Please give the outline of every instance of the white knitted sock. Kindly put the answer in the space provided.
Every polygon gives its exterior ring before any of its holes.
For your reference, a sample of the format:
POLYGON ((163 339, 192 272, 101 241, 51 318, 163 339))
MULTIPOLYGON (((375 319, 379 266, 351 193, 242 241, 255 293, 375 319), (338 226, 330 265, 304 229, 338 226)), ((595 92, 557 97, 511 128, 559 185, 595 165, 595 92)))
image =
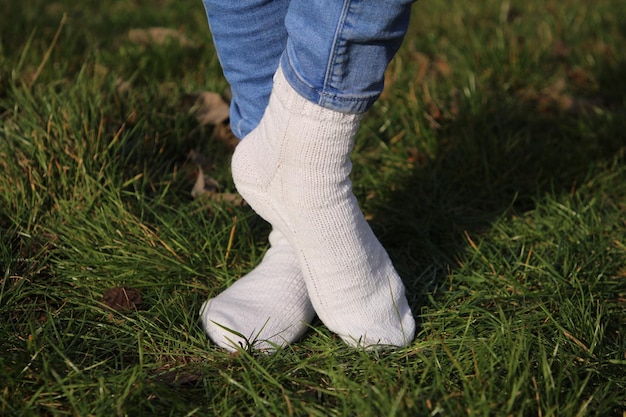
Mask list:
POLYGON ((249 341, 254 349, 272 351, 278 346, 283 346, 300 338, 307 329, 315 314, 309 299, 298 261, 289 243, 279 232, 274 230, 270 233, 269 240, 271 245, 260 264, 252 271, 217 296, 205 302, 201 308, 200 313, 204 327, 210 338, 218 345, 230 351, 236 351, 238 346, 246 348, 249 341), (235 335, 232 331, 239 333, 247 339, 235 335))
POLYGON ((232 162, 233 179, 238 190, 256 212, 282 233, 291 244, 298 258, 312 304, 321 320, 347 343, 356 346, 388 345, 405 346, 414 338, 415 322, 405 296, 405 289, 387 254, 365 220, 354 195, 349 177, 351 169, 350 155, 361 117, 330 110, 311 103, 299 95, 287 82, 280 69, 276 73, 268 107, 258 127, 246 137, 236 149, 232 162))

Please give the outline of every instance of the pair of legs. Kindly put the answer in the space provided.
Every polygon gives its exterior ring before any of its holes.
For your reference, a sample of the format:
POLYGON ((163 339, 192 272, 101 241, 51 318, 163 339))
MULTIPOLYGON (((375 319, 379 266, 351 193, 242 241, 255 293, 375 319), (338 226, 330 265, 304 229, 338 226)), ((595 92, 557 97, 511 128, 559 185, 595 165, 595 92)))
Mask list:
POLYGON ((381 94, 385 69, 400 45, 408 24, 411 0, 392 0, 383 4, 369 0, 203 0, 220 61, 232 89, 231 124, 234 134, 243 139, 236 149, 232 163, 233 179, 238 190, 254 210, 272 225, 269 249, 260 265, 225 291, 202 306, 201 315, 205 330, 216 344, 230 350, 246 343, 238 334, 242 335, 258 349, 270 349, 290 343, 301 337, 316 313, 329 329, 353 346, 406 345, 414 338, 415 323, 404 293, 404 287, 388 256, 362 215, 352 191, 349 175, 351 170, 350 155, 362 115, 381 94))

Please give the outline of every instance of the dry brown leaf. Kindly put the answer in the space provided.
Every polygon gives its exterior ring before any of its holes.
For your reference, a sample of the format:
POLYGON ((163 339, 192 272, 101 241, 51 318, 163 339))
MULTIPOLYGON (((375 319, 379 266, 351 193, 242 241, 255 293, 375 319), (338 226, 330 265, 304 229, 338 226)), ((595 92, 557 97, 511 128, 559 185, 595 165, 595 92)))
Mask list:
POLYGON ((159 375, 156 379, 168 385, 176 387, 181 386, 194 386, 202 380, 202 376, 200 372, 194 372, 178 370, 172 370, 159 375))
POLYGON ((121 95, 123 95, 127 93, 131 90, 131 83, 120 78, 117 78, 115 82, 116 92, 121 95))
POLYGON ((134 43, 142 45, 162 45, 169 41, 177 41, 182 47, 194 47, 195 43, 178 30, 161 27, 154 27, 146 29, 131 29, 128 34, 129 40, 134 43))
POLYGON ((601 55, 608 59, 612 60, 616 58, 616 53, 614 49, 609 45, 601 41, 598 41, 594 43, 593 48, 594 53, 600 54, 601 55))
POLYGON ((196 198, 201 195, 205 194, 209 194, 217 192, 219 185, 216 180, 212 178, 205 175, 203 169, 198 165, 198 174, 195 182, 191 192, 192 197, 196 198))
POLYGON ((239 140, 233 133, 230 127, 229 120, 229 104, 217 93, 207 91, 185 94, 181 99, 181 106, 196 119, 200 126, 208 125, 215 126, 213 133, 213 138, 223 143, 229 150, 233 151, 239 142, 239 140))
POLYGON ((140 291, 138 290, 122 287, 114 287, 106 291, 102 297, 101 302, 113 310, 123 312, 123 311, 136 310, 142 303, 142 299, 140 291))
POLYGON ((235 193, 226 193, 224 192, 220 193, 214 192, 216 193, 209 193, 208 196, 212 201, 219 202, 224 202, 228 203, 232 205, 244 205, 245 203, 243 199, 239 194, 235 193))
POLYGON ((243 200, 239 194, 233 193, 218 192, 218 183, 212 178, 204 174, 203 170, 199 166, 196 181, 192 189, 191 194, 193 198, 205 197, 212 201, 219 202, 226 202, 235 205, 243 205, 243 200))
POLYGON ((444 56, 436 56, 432 58, 428 55, 421 52, 417 51, 413 53, 413 58, 417 63, 418 69, 416 73, 415 82, 416 84, 420 84, 425 80, 431 80, 439 77, 443 78, 447 78, 453 73, 453 69, 444 56))
POLYGON ((452 69, 452 68, 445 58, 440 56, 436 56, 433 62, 433 65, 437 73, 441 76, 445 78, 451 75, 453 70, 452 69))
POLYGON ((577 114, 586 113, 591 112, 600 108, 600 104, 599 100, 590 99, 579 97, 570 96, 562 100, 560 104, 562 109, 570 113, 577 114))
POLYGON ((553 45, 552 49, 551 56, 556 59, 563 59, 568 57, 570 53, 570 48, 562 41, 558 41, 553 45))
POLYGON ((428 84, 423 84, 422 88, 424 104, 426 108, 424 113, 424 117, 429 121, 430 127, 432 129, 437 129, 441 128, 440 120, 442 115, 441 111, 438 105, 432 97, 428 88, 428 84))
POLYGON ((567 77, 570 83, 576 86, 588 89, 595 87, 596 82, 593 75, 581 68, 575 67, 567 70, 567 77))
POLYGON ((537 105, 539 111, 549 113, 556 111, 561 111, 574 114, 578 114, 592 111, 601 105, 600 100, 592 98, 578 97, 567 92, 567 82, 564 78, 560 78, 551 85, 538 92, 532 88, 521 90, 519 93, 523 100, 537 105))
POLYGON ((418 70, 415 79, 415 85, 421 85, 430 67, 430 58, 426 54, 419 52, 414 52, 414 58, 418 65, 418 70))
POLYGON ((212 92, 205 91, 183 95, 182 102, 183 107, 189 108, 189 112, 193 115, 200 125, 217 125, 226 121, 229 117, 229 106, 219 94, 212 92))

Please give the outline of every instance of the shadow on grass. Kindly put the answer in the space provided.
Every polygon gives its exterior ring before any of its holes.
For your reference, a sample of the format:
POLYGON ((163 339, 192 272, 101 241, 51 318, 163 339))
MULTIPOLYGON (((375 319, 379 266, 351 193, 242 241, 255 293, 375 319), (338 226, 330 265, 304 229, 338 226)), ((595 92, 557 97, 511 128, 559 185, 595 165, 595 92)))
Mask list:
POLYGON ((592 97, 574 97, 582 106, 564 109, 556 103, 535 98, 530 100, 496 94, 484 96, 480 109, 461 109, 457 118, 437 131, 438 148, 435 157, 418 166, 377 214, 373 227, 382 231, 382 240, 404 279, 415 311, 428 304, 428 296, 436 287, 442 287, 450 269, 458 267, 458 255, 469 246, 469 239, 478 239, 498 219, 523 213, 535 208, 537 200, 544 197, 574 194, 577 189, 614 160, 616 154, 626 146, 624 110, 626 85, 626 62, 612 63, 605 62, 597 65, 604 70, 595 76, 597 88, 592 97))

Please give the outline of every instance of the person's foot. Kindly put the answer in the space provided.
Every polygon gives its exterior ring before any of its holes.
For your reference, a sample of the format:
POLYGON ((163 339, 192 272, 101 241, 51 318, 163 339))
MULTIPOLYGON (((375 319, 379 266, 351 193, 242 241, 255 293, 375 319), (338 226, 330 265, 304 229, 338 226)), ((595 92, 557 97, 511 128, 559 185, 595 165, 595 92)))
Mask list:
POLYGON ((246 349, 251 345, 253 349, 270 351, 296 341, 304 334, 315 314, 309 299, 298 261, 290 245, 278 231, 272 231, 269 237, 271 246, 266 253, 261 263, 251 272, 237 281, 221 294, 205 302, 200 310, 203 325, 211 340, 221 347, 234 352, 239 347, 246 349))
POLYGON ((413 340, 415 329, 415 322, 405 296, 405 289, 386 252, 365 220, 354 195, 349 177, 351 169, 350 155, 361 116, 341 113, 318 106, 301 97, 287 82, 279 68, 276 75, 269 105, 258 127, 246 137, 236 149, 232 161, 233 178, 238 191, 256 212, 284 235, 298 257, 310 299, 318 315, 327 327, 349 344, 355 346, 391 345, 403 347, 413 340))

